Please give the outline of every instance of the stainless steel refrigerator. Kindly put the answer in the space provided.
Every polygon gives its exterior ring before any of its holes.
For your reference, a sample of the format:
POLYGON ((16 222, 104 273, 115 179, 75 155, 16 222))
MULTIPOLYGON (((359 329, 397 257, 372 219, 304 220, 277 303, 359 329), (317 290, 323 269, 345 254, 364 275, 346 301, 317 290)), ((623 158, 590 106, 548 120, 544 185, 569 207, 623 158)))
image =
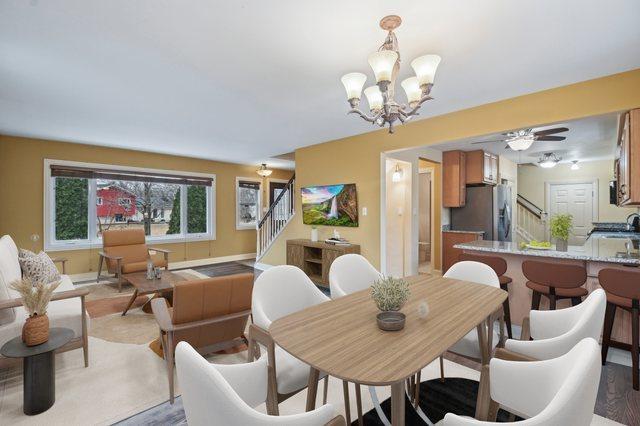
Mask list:
POLYGON ((451 230, 484 231, 484 240, 512 241, 512 204, 511 188, 507 185, 497 185, 493 186, 487 186, 467 187, 465 207, 451 208, 451 230))

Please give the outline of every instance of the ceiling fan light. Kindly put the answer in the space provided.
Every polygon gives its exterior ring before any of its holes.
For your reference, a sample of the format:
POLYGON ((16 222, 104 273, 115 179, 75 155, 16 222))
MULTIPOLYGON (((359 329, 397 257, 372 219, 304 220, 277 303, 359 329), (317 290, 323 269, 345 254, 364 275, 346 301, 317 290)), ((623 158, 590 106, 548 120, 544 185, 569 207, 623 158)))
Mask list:
POLYGON ((375 86, 370 86, 364 89, 364 93, 367 98, 368 103, 371 111, 378 111, 382 109, 383 103, 383 97, 381 92, 378 86, 374 85, 375 86))
POLYGON ((365 74, 357 72, 353 72, 344 75, 341 79, 346 91, 348 100, 356 99, 360 100, 363 87, 367 78, 365 74))
POLYGON ((534 140, 535 139, 529 138, 517 138, 512 140, 508 141, 508 145, 512 150, 517 151, 523 151, 528 149, 533 144, 534 140))
POLYGON ((540 167, 545 168, 552 168, 556 166, 561 159, 556 156, 552 153, 545 153, 541 158, 538 163, 540 167))
POLYGON ((433 84, 436 71, 441 60, 440 56, 432 54, 418 57, 411 62, 411 65, 415 72, 419 82, 419 85, 422 86, 428 84, 433 84))
POLYGON ((405 91, 409 105, 414 105, 419 102, 422 96, 422 91, 420 88, 419 82, 417 77, 411 77, 402 81, 401 85, 405 91))
POLYGON ((371 54, 368 58, 368 61, 374 73, 377 83, 384 81, 389 82, 391 81, 394 67, 398 59, 398 53, 391 50, 382 50, 371 54))

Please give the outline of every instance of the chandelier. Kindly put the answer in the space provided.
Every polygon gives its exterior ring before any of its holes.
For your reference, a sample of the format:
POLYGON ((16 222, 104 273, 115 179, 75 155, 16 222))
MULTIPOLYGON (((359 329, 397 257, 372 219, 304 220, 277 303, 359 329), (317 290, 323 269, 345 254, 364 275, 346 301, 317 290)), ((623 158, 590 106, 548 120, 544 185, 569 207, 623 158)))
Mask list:
POLYGON ((543 168, 552 168, 556 166, 562 159, 561 157, 557 157, 554 153, 544 153, 538 162, 539 166, 543 168))
POLYGON ((404 123, 417 114, 422 104, 426 101, 432 99, 429 95, 432 88, 436 70, 441 60, 438 55, 425 55, 412 60, 411 65, 416 75, 402 81, 401 85, 406 93, 408 106, 399 104, 394 100, 395 90, 395 83, 400 66, 400 59, 398 43, 394 30, 400 26, 402 19, 394 14, 383 18, 380 22, 380 27, 389 33, 377 52, 373 53, 367 58, 375 76, 376 84, 363 89, 369 105, 370 115, 358 109, 360 101, 362 90, 367 78, 363 73, 355 72, 344 75, 341 79, 347 93, 347 99, 352 109, 347 114, 357 114, 367 121, 382 127, 388 124, 389 133, 394 133, 394 127, 397 121, 404 123))
POLYGON ((262 163, 259 169, 255 171, 257 172, 256 173, 262 177, 267 177, 271 175, 272 174, 272 170, 268 169, 266 163, 262 163))

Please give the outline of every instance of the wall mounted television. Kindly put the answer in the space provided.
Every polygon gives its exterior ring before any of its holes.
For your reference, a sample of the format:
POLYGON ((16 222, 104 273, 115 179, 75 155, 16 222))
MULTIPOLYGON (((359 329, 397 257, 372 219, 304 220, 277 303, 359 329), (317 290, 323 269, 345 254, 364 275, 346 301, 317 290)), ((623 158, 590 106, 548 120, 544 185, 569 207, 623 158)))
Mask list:
POLYGON ((305 187, 301 189, 302 203, 303 223, 309 225, 320 225, 335 226, 358 227, 358 216, 357 193, 355 184, 338 184, 336 185, 329 185, 305 187))

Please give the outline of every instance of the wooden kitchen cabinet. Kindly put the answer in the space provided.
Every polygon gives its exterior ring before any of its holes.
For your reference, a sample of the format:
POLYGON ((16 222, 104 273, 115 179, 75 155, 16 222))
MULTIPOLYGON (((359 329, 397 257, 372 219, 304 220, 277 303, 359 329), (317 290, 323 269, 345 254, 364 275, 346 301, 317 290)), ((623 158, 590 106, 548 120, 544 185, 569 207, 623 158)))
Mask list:
POLYGON ((466 152, 466 184, 471 185, 481 185, 485 184, 494 185, 498 183, 498 158, 496 155, 480 150, 466 152))
POLYGON ((621 116, 619 128, 616 155, 615 167, 617 183, 617 200, 619 206, 623 206, 640 205, 640 109, 636 109, 625 113, 621 116))
POLYGON ((443 169, 443 191, 442 198, 444 207, 461 207, 465 205, 466 195, 466 153, 458 150, 448 151, 443 152, 442 171, 443 169))
POLYGON ((470 242, 483 239, 483 234, 476 232, 447 231, 443 231, 442 236, 443 245, 442 266, 442 272, 445 273, 451 266, 457 262, 460 254, 464 251, 453 247, 455 244, 470 242))

